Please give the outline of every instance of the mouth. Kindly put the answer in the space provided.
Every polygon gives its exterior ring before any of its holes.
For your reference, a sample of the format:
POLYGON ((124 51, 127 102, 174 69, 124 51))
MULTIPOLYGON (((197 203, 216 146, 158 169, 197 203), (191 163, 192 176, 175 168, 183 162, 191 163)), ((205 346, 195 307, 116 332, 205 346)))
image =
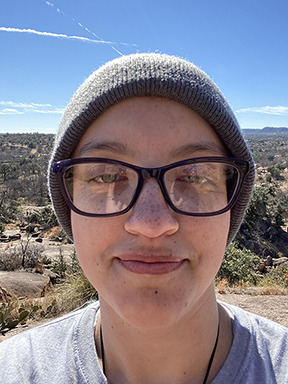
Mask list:
POLYGON ((181 267, 181 266, 185 261, 184 259, 178 260, 180 259, 172 259, 171 257, 159 256, 155 257, 153 256, 149 256, 145 258, 141 257, 134 256, 130 258, 127 256, 123 258, 116 258, 118 262, 122 267, 131 272, 137 274, 160 275, 170 273, 176 270, 181 267))

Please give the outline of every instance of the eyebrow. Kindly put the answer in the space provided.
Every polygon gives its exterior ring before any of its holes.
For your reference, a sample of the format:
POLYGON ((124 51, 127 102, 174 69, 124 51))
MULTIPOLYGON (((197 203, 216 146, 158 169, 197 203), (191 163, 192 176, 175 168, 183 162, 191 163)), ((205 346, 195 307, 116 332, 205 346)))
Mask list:
POLYGON ((123 155, 135 155, 135 152, 130 148, 129 148, 124 144, 118 141, 103 141, 101 142, 89 142, 83 145, 80 149, 78 153, 79 157, 87 155, 91 152, 96 151, 105 151, 123 155))
POLYGON ((170 152, 170 156, 175 157, 182 157, 191 155, 195 153, 195 152, 206 151, 212 152, 216 154, 222 156, 227 154, 216 144, 212 142, 206 142, 204 143, 188 144, 174 150, 170 152))
MULTIPOLYGON (((89 155, 89 153, 96 151, 105 151, 118 154, 125 155, 135 156, 136 152, 123 143, 119 141, 110 141, 106 140, 101 142, 89 142, 83 145, 80 149, 78 153, 77 157, 84 157, 89 155)), ((220 147, 216 144, 212 142, 206 142, 204 143, 188 144, 176 149, 171 151, 169 154, 172 157, 181 157, 193 155, 194 153, 202 151, 212 152, 216 154, 221 156, 226 155, 220 147)))

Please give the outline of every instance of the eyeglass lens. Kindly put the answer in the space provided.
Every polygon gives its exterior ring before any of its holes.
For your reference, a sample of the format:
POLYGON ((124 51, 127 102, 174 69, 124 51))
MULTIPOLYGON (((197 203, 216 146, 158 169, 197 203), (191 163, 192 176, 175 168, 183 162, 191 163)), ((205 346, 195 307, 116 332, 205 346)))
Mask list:
MULTIPOLYGON (((138 173, 133 169, 121 164, 105 163, 92 163, 78 164, 70 167, 65 171, 64 180, 66 190, 72 202, 77 209, 83 212, 93 214, 109 214, 121 212, 128 207, 132 200, 137 189, 139 177, 138 173)), ((225 208, 228 204, 232 197, 238 182, 239 173, 235 165, 218 162, 202 162, 180 165, 167 170, 163 176, 164 186, 171 203, 179 210, 189 213, 211 213, 219 211, 225 208)))

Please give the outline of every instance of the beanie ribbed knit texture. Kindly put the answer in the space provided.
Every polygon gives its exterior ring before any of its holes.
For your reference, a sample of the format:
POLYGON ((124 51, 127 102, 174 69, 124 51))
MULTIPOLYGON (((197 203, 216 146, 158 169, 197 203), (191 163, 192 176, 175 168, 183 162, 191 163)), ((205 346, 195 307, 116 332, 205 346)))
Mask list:
POLYGON ((227 245, 233 240, 242 222, 253 189, 255 170, 252 157, 242 135, 240 127, 230 107, 220 91, 207 75, 196 66, 185 60, 176 57, 159 54, 149 53, 147 54, 135 54, 119 58, 109 62, 97 70, 79 87, 65 111, 56 136, 53 152, 49 163, 48 178, 49 190, 52 203, 60 224, 69 237, 73 240, 70 215, 70 209, 64 199, 57 179, 51 168, 54 162, 70 158, 81 137, 92 122, 110 107, 120 101, 137 96, 156 96, 165 97, 180 102, 195 111, 207 121, 216 132, 232 156, 249 161, 251 165, 250 170, 245 179, 237 201, 231 210, 231 219, 227 245))

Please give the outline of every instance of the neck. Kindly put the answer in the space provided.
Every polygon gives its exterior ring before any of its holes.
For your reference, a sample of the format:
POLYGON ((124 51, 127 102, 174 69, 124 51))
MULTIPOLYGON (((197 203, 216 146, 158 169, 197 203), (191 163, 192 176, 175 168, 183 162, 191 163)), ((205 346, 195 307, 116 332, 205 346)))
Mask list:
POLYGON ((217 335, 218 323, 220 327, 220 334, 217 348, 211 369, 206 383, 210 383, 223 364, 228 354, 232 340, 232 335, 226 330, 230 330, 228 316, 223 309, 219 310, 214 294, 206 298, 202 298, 192 311, 175 323, 150 327, 132 325, 116 314, 106 302, 100 299, 102 328, 105 359, 105 366, 106 374, 111 384, 133 383, 142 384, 151 382, 155 383, 203 383, 217 335))

